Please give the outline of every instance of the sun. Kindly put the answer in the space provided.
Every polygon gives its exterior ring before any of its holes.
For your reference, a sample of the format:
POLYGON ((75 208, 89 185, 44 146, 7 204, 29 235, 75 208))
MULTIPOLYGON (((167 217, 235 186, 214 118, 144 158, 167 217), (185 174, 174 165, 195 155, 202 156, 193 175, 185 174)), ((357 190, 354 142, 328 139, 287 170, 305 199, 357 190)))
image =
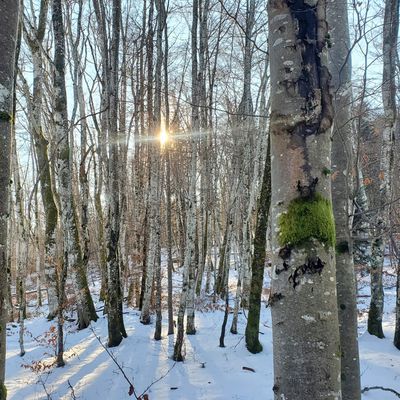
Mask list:
POLYGON ((165 146, 168 141, 168 133, 164 127, 162 127, 160 131, 159 138, 160 143, 162 147, 165 146))

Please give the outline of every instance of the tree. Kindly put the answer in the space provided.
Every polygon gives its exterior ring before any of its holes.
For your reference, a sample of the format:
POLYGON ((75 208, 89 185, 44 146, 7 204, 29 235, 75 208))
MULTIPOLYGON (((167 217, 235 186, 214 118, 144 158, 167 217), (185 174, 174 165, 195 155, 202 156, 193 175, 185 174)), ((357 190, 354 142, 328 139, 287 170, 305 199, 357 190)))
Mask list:
POLYGON ((270 117, 272 232, 273 261, 271 296, 270 300, 273 325, 274 373, 274 387, 275 399, 327 399, 334 400, 340 398, 340 355, 336 292, 335 259, 335 229, 332 209, 330 177, 324 172, 330 167, 331 150, 330 146, 333 115, 332 96, 330 92, 330 77, 326 58, 328 31, 325 0, 312 1, 295 1, 269 0, 269 40, 271 75, 271 113, 270 117))
POLYGON ((78 220, 72 187, 72 158, 69 137, 66 88, 65 81, 65 35, 63 21, 63 13, 61 0, 53 0, 52 17, 55 43, 54 56, 54 73, 53 77, 54 95, 53 113, 54 119, 56 144, 56 169, 58 180, 58 187, 61 210, 60 209, 61 222, 63 229, 63 237, 64 255, 63 264, 58 279, 58 341, 57 366, 63 366, 63 311, 65 304, 65 283, 67 271, 71 272, 72 280, 77 298, 78 322, 79 330, 87 327, 91 320, 97 321, 97 316, 87 283, 86 273, 83 268, 82 254, 79 241, 78 220))
POLYGON ((351 233, 352 225, 354 183, 353 185, 354 165, 354 136, 352 126, 352 113, 351 109, 352 101, 351 64, 349 29, 347 9, 347 4, 343 2, 329 2, 328 11, 330 31, 330 38, 332 45, 329 51, 329 62, 334 92, 334 102, 335 112, 332 148, 332 169, 326 173, 332 175, 332 195, 336 234, 336 261, 337 295, 340 336, 341 360, 341 384, 343 400, 355 400, 361 398, 359 355, 358 347, 356 289, 353 256, 353 242, 351 233))
POLYGON ((6 332, 6 322, 8 318, 7 301, 7 230, 9 215, 10 166, 11 148, 11 140, 12 122, 14 117, 13 112, 14 81, 15 67, 15 57, 17 37, 17 29, 19 18, 19 1, 0 2, 0 51, 2 55, 0 63, 0 150, 1 154, 0 161, 0 273, 0 400, 5 400, 7 396, 7 392, 4 384, 5 374, 6 332))
MULTIPOLYGON (((187 304, 190 276, 194 275, 195 261, 196 212, 196 206, 197 202, 196 193, 197 154, 196 137, 191 137, 191 153, 188 202, 186 214, 187 220, 185 255, 184 261, 182 283, 182 289, 177 319, 177 335, 174 348, 173 360, 178 361, 184 361, 184 356, 182 350, 184 335, 184 318, 187 304)), ((197 40, 199 0, 193 0, 193 16, 191 32, 191 41, 192 63, 191 77, 192 81, 192 107, 191 124, 192 132, 197 132, 199 129, 199 112, 198 101, 199 97, 198 80, 197 40)), ((194 311, 193 309, 192 319, 187 321, 187 331, 191 334, 195 333, 194 320, 194 311)))
MULTIPOLYGON (((156 264, 158 264, 157 255, 157 251, 160 241, 161 230, 160 229, 160 198, 159 194, 160 162, 160 154, 159 143, 152 141, 149 145, 149 173, 150 173, 148 198, 149 204, 149 227, 148 250, 146 257, 146 268, 145 287, 142 310, 140 320, 142 324, 150 324, 150 309, 152 292, 154 276, 156 271, 156 264)), ((153 18, 154 12, 154 0, 150 0, 150 6, 148 24, 147 50, 148 64, 148 86, 147 90, 148 106, 148 133, 152 136, 156 136, 157 132, 157 113, 159 118, 161 110, 161 104, 157 105, 154 104, 153 87, 154 72, 153 70, 154 46, 153 42, 154 34, 153 18)), ((158 74, 158 79, 161 79, 161 70, 158 74)), ((157 57, 160 63, 161 58, 157 57)))
POLYGON ((37 28, 33 22, 28 24, 25 19, 23 26, 24 38, 32 54, 33 74, 33 85, 32 96, 26 95, 29 113, 29 129, 33 138, 37 160, 42 202, 45 214, 45 263, 44 268, 47 287, 49 313, 47 318, 52 319, 56 316, 57 310, 57 289, 56 266, 56 232, 58 217, 58 213, 56 204, 53 194, 53 185, 51 176, 49 156, 48 151, 49 139, 45 137, 43 126, 43 89, 44 83, 43 48, 43 42, 46 30, 47 17, 49 5, 49 0, 41 0, 37 28))
POLYGON ((108 327, 108 346, 111 347, 119 345, 123 337, 127 337, 123 320, 123 296, 120 279, 120 260, 118 254, 118 246, 120 235, 120 190, 118 152, 118 80, 119 56, 120 31, 121 11, 121 0, 114 0, 112 6, 112 35, 110 55, 108 91, 109 97, 109 114, 108 123, 110 146, 110 152, 108 166, 108 185, 107 189, 108 211, 107 265, 108 293, 107 297, 108 327))
MULTIPOLYGON (((384 253, 387 241, 381 230, 390 228, 389 227, 392 210, 391 202, 394 156, 393 152, 394 148, 395 134, 398 122, 398 112, 396 100, 397 93, 396 82, 396 77, 398 69, 398 54, 397 50, 398 42, 399 20, 399 8, 400 4, 399 0, 386 0, 385 3, 383 37, 383 65, 382 88, 382 97, 384 116, 384 127, 382 135, 382 143, 380 163, 380 178, 381 178, 379 190, 381 213, 377 224, 378 236, 373 244, 373 248, 378 247, 378 259, 379 265, 374 263, 372 266, 382 277, 382 272, 384 260, 384 253)), ((373 286, 382 282, 382 278, 376 280, 371 271, 371 306, 368 321, 368 332, 379 337, 383 336, 382 325, 383 303, 383 292, 380 298, 381 290, 373 286)), ((398 306, 399 297, 397 293, 396 322, 394 345, 400 349, 399 317, 400 313, 398 306)))
POLYGON ((248 304, 251 270, 250 272, 251 260, 251 248, 249 222, 253 209, 249 188, 251 179, 251 175, 250 171, 251 165, 252 138, 255 127, 253 115, 253 103, 251 93, 252 61, 253 51, 253 40, 255 20, 255 12, 256 4, 254 0, 247 1, 246 12, 245 44, 244 49, 243 89, 242 96, 238 109, 237 126, 236 138, 237 142, 235 156, 239 171, 238 178, 238 207, 241 223, 241 235, 239 248, 240 250, 240 262, 233 318, 230 332, 236 334, 237 328, 238 314, 240 303, 247 308, 248 304))
POLYGON ((257 353, 262 351, 262 346, 259 340, 259 326, 260 318, 261 298, 263 283, 266 254, 265 250, 266 236, 271 198, 271 170, 269 144, 264 170, 261 191, 258 203, 257 218, 254 239, 254 253, 251 268, 251 283, 249 299, 249 311, 247 321, 245 336, 247 349, 252 353, 257 353))
POLYGON ((380 152, 379 173, 379 189, 378 200, 379 211, 377 215, 372 244, 371 267, 371 298, 368 319, 368 332, 380 338, 384 337, 382 323, 384 300, 383 284, 382 279, 385 251, 388 240, 387 236, 390 222, 392 185, 393 153, 393 147, 397 116, 396 95, 396 76, 397 42, 399 19, 399 0, 386 0, 385 5, 383 32, 383 65, 382 88, 382 98, 384 117, 384 124, 382 134, 382 140, 380 152))

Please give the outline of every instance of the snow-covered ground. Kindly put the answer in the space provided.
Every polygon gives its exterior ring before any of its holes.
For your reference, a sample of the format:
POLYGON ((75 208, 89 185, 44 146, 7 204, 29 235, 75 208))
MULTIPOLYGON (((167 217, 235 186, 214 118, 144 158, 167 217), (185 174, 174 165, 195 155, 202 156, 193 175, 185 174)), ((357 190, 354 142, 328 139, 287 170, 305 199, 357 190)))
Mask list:
MULTIPOLYGON (((124 317, 128 335, 118 348, 109 349, 133 384, 137 395, 146 393, 150 400, 170 399, 229 400, 273 399, 272 340, 270 310, 262 306, 260 338, 264 348, 260 354, 254 355, 246 351, 244 337, 246 315, 240 314, 237 336, 229 333, 230 319, 228 323, 224 349, 218 346, 223 315, 222 306, 208 312, 205 299, 196 315, 197 335, 186 337, 185 344, 186 360, 182 363, 176 363, 170 358, 173 351, 173 336, 167 336, 166 317, 163 326, 163 339, 157 342, 153 340, 154 325, 144 326, 139 322, 139 311, 126 308, 124 317)), ((62 368, 46 367, 54 361, 54 331, 55 324, 47 321, 43 310, 42 314, 26 321, 25 343, 26 353, 24 357, 19 357, 18 326, 9 324, 7 332, 8 336, 6 383, 10 400, 68 399, 95 400, 131 399, 128 393, 129 385, 116 365, 100 344, 98 338, 105 344, 107 340, 107 319, 99 313, 100 319, 89 329, 77 332, 73 323, 66 323, 66 366, 62 368)), ((400 392, 400 351, 393 347, 395 294, 394 277, 389 273, 386 277, 384 330, 386 339, 378 339, 365 332, 366 310, 368 303, 368 277, 361 280, 359 298, 360 322, 360 341, 362 386, 385 386, 400 392)), ((389 400, 397 398, 393 393, 377 390, 372 390, 363 394, 363 400, 389 400)), ((92 287, 95 294, 99 287, 92 287)))

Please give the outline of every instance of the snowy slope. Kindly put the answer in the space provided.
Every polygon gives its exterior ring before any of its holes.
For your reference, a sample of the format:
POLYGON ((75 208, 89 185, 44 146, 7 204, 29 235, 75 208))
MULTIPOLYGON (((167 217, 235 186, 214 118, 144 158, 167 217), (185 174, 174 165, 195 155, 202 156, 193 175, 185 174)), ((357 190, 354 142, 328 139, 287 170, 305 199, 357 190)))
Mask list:
MULTIPOLYGON (((176 364, 170 359, 173 349, 173 337, 166 336, 167 326, 163 326, 164 339, 158 342, 153 341, 154 326, 144 326, 139 323, 139 312, 133 309, 126 309, 125 320, 128 336, 118 348, 110 349, 134 385, 137 394, 147 393, 150 400, 174 399, 225 400, 273 399, 272 388, 273 384, 271 319, 269 309, 263 307, 260 327, 263 352, 254 356, 246 350, 243 335, 246 323, 245 314, 240 316, 237 336, 229 333, 230 321, 228 322, 225 348, 218 348, 223 312, 217 306, 216 310, 205 312, 197 311, 197 334, 186 339, 186 362, 176 364), (242 369, 244 367, 252 368, 255 372, 242 369)), ((43 337, 43 332, 49 332, 54 324, 47 322, 43 315, 26 321, 25 345, 27 353, 23 358, 19 357, 18 326, 8 325, 8 342, 6 382, 11 400, 66 399, 96 400, 105 399, 133 399, 128 395, 129 384, 100 344, 95 334, 105 343, 107 338, 107 321, 103 316, 92 326, 93 330, 76 331, 72 322, 67 325, 66 344, 66 367, 59 369, 51 367, 41 371, 33 371, 29 367, 40 361, 37 367, 53 362, 52 332, 43 337)), ((392 279, 388 279, 385 302, 385 339, 380 340, 365 333, 365 305, 370 300, 366 297, 360 297, 360 339, 362 386, 385 386, 400 392, 400 352, 392 346, 394 326, 394 310, 395 288, 391 287, 392 279)), ((393 393, 373 390, 363 394, 363 400, 389 400, 397 398, 393 393)), ((367 278, 361 285, 360 296, 368 294, 367 278)))

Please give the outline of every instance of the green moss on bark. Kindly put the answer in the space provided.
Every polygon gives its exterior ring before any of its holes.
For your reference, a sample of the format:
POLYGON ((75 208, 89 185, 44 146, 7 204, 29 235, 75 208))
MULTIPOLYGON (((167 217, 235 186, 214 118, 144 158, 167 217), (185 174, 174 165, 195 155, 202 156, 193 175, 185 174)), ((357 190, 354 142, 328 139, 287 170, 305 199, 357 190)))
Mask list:
POLYGON ((313 238, 331 247, 335 247, 335 227, 332 207, 332 203, 317 193, 310 198, 296 198, 290 202, 287 212, 282 214, 279 218, 279 243, 282 247, 286 245, 295 246, 305 244, 313 238))

